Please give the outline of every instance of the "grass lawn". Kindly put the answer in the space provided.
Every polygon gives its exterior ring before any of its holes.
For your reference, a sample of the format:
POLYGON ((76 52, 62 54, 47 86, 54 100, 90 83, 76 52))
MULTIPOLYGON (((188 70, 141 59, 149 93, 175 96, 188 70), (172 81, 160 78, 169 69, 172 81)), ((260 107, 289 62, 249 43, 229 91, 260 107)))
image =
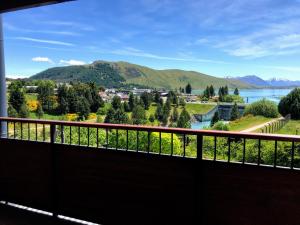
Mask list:
MULTIPOLYGON (((187 103, 185 107, 187 111, 188 111, 190 115, 195 114, 204 114, 208 112, 214 108, 215 106, 216 105, 206 104, 197 104, 187 103)), ((156 108, 156 104, 152 104, 149 108, 150 109, 146 111, 148 117, 151 114, 155 115, 156 108)), ((182 105, 177 108, 179 115, 183 109, 182 105)), ((172 106, 172 111, 174 107, 175 106, 172 106)))
POLYGON ((187 103, 185 107, 187 111, 191 114, 204 114, 208 112, 213 109, 216 105, 210 104, 199 104, 187 103))
MULTIPOLYGON (((51 114, 44 113, 43 117, 40 119, 51 120, 61 120, 62 116, 63 115, 49 115, 51 114)), ((34 119, 38 119, 35 113, 31 112, 29 116, 29 118, 34 119)))
POLYGON ((290 120, 286 125, 277 132, 275 133, 284 134, 292 134, 290 135, 300 134, 300 120, 290 120))
POLYGON ((240 119, 233 121, 229 123, 230 129, 232 131, 241 131, 267 122, 273 120, 273 118, 268 118, 261 116, 255 116, 250 115, 242 117, 240 119))
POLYGON ((37 94, 27 94, 29 93, 25 94, 26 101, 37 100, 37 94))

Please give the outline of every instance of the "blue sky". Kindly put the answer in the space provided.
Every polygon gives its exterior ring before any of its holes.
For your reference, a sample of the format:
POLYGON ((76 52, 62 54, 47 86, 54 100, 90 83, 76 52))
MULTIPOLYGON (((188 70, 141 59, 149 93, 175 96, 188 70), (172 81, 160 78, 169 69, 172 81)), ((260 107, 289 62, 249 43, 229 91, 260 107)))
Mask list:
POLYGON ((3 18, 6 64, 6 74, 10 77, 20 77, 29 76, 48 68, 56 66, 77 65, 88 63, 97 60, 126 61, 159 69, 173 68, 197 71, 216 76, 238 76, 256 74, 266 79, 274 77, 288 78, 293 80, 300 79, 300 0, 292 0, 189 0, 79 0, 77 1, 8 13, 4 14, 3 18))

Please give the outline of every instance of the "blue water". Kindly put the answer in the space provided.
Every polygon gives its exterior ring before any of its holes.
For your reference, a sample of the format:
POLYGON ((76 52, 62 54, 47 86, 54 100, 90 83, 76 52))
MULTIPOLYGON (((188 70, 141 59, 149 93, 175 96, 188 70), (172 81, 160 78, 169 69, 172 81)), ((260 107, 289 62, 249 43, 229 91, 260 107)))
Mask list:
POLYGON ((262 99, 265 98, 272 101, 279 103, 280 99, 288 94, 292 89, 247 89, 244 89, 240 90, 240 96, 244 98, 245 103, 247 103, 247 99, 249 104, 254 102, 262 99))
MULTIPOLYGON (((279 103, 280 99, 288 94, 292 89, 241 89, 240 92, 240 97, 241 95, 244 99, 245 103, 252 103, 254 102, 262 99, 265 98, 274 102, 279 103)), ((195 90, 194 89, 193 94, 202 94, 203 92, 203 90, 195 90)), ((229 92, 232 94, 233 94, 233 90, 229 92)))
POLYGON ((191 127, 193 129, 199 129, 197 130, 202 129, 208 127, 210 127, 210 123, 212 122, 208 121, 202 122, 195 121, 197 122, 192 122, 191 127))

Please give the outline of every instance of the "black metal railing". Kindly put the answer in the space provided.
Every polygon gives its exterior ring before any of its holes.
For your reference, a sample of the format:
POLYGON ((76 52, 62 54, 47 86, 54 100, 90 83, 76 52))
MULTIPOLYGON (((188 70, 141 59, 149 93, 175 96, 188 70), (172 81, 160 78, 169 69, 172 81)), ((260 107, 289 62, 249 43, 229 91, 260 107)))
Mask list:
POLYGON ((144 126, 140 126, 113 124, 78 122, 55 121, 12 118, 0 118, 1 125, 7 130, 2 130, 2 138, 58 144, 83 146, 104 149, 140 152, 150 154, 162 154, 166 155, 220 161, 260 165, 267 165, 275 167, 300 168, 300 136, 253 133, 246 133, 206 130, 199 130, 172 128, 144 126))

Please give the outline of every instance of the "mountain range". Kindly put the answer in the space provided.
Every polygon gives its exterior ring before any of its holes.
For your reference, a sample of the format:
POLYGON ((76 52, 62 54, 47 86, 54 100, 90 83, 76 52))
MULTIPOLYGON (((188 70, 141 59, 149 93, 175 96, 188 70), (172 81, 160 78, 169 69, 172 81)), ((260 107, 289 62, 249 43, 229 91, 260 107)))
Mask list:
POLYGON ((173 89, 186 86, 189 82, 192 85, 193 89, 203 89, 208 85, 213 85, 217 88, 221 86, 228 85, 229 88, 254 88, 257 86, 237 79, 232 79, 220 78, 193 71, 189 71, 174 69, 158 70, 147 67, 126 62, 96 61, 90 64, 79 66, 72 66, 56 67, 48 69, 30 77, 30 79, 48 79, 61 82, 94 82, 107 88, 116 87, 124 87, 133 86, 157 88, 173 89))
POLYGON ((293 81, 285 79, 276 78, 268 79, 270 80, 265 80, 255 75, 248 75, 246 76, 230 78, 231 79, 237 80, 241 81, 250 85, 253 85, 259 87, 266 87, 266 88, 270 87, 274 88, 275 87, 295 87, 300 86, 300 80, 298 81, 293 81))

